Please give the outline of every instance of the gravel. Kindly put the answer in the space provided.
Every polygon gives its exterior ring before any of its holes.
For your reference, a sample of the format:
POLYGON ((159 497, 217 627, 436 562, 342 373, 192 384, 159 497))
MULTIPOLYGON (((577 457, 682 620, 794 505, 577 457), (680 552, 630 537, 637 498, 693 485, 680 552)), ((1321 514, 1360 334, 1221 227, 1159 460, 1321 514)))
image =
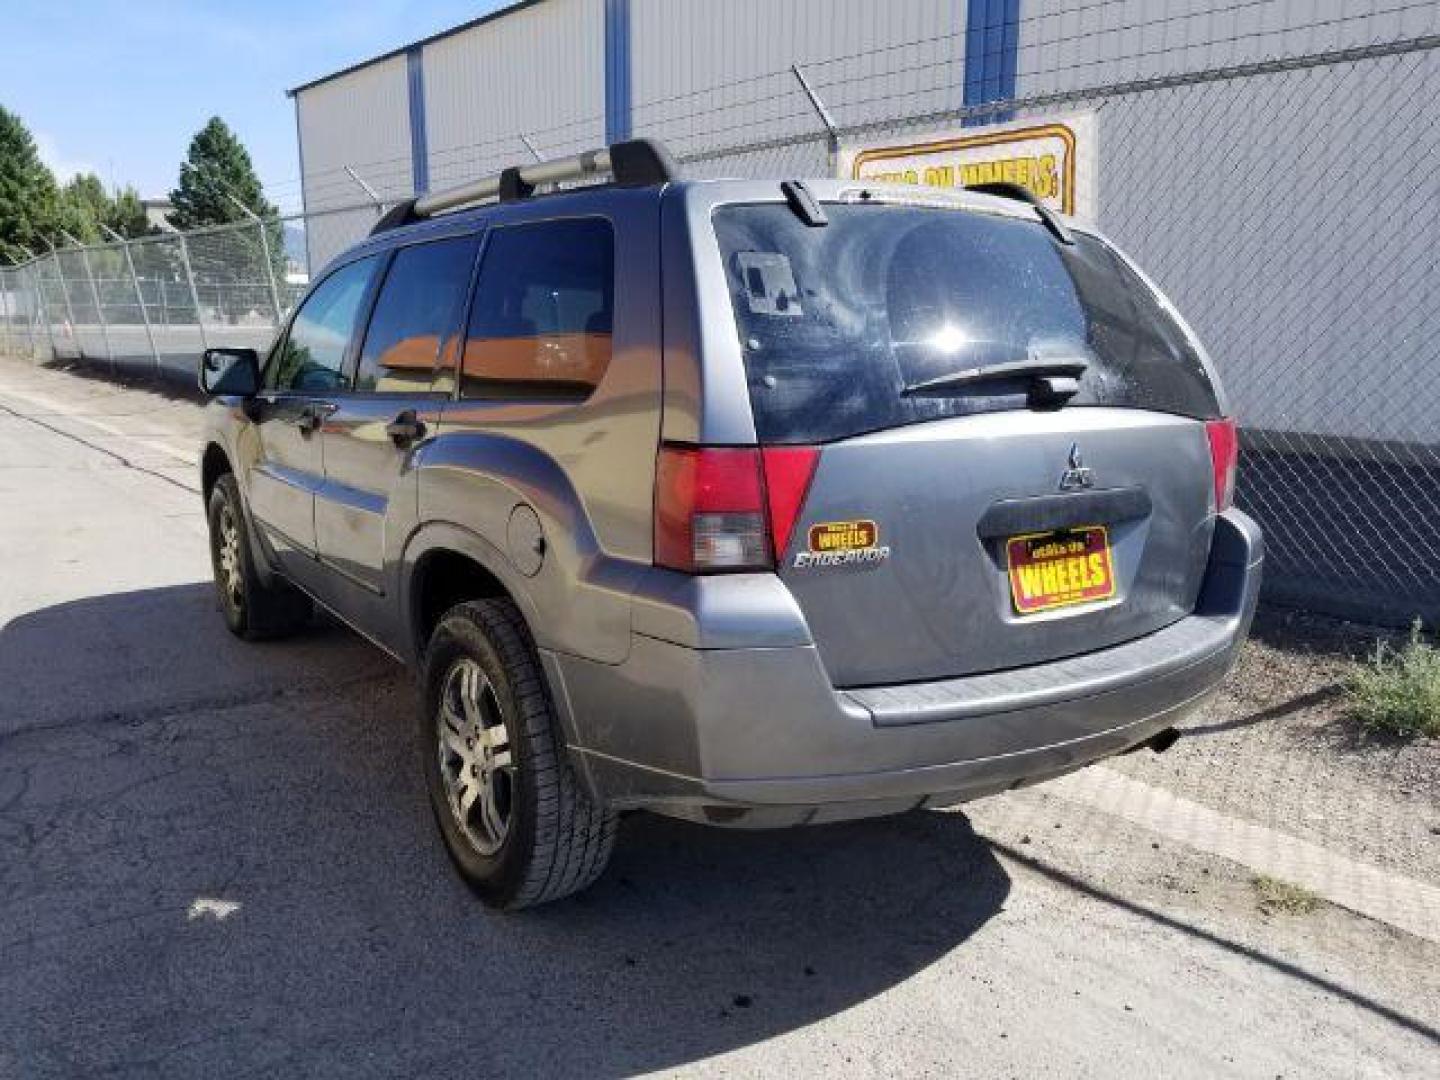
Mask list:
POLYGON ((1279 608, 1262 608, 1243 656, 1215 701, 1185 725, 1183 738, 1166 754, 1139 753, 1114 760, 1113 767, 1222 811, 1309 839, 1389 870, 1430 882, 1440 882, 1440 740, 1386 738, 1368 731, 1346 716, 1343 685, 1346 675, 1373 650, 1376 639, 1399 640, 1403 632, 1279 608))

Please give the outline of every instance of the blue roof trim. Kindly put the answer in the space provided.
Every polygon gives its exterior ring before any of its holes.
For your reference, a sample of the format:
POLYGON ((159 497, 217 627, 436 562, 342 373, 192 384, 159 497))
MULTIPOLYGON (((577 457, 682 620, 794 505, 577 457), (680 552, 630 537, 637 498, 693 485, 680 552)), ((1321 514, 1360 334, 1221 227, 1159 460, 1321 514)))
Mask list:
MULTIPOLYGON (((1017 92, 1020 0, 968 0, 965 38, 964 105, 971 106, 1013 99, 1017 92)), ((1007 119, 1013 114, 1007 111, 966 118, 965 126, 988 124, 1007 119)))
POLYGON ((407 51, 407 75, 409 120, 412 164, 412 186, 415 193, 423 193, 429 190, 428 153, 423 55, 423 46, 415 45, 407 51))
POLYGON ((605 0, 605 140, 608 145, 631 138, 632 122, 630 0, 605 0))

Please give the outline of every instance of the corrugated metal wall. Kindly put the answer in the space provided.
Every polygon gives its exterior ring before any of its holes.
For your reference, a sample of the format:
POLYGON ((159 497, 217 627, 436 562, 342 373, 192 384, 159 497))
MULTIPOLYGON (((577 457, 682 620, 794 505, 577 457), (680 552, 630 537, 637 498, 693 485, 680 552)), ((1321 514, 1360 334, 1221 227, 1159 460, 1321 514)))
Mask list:
POLYGON ((1019 97, 1097 86, 1345 48, 1434 32, 1439 5, 1399 0, 1165 0, 1022 0, 1019 22, 1019 97))
POLYGON ((516 133, 525 133, 545 157, 600 145, 604 139, 604 0, 549 0, 424 46, 425 108, 432 189, 491 172, 530 157, 516 133))
POLYGON ((814 80, 827 86, 826 97, 851 123, 892 114, 899 102, 915 113, 961 105, 967 0, 727 0, 631 0, 633 130, 665 139, 675 153, 703 152, 726 144, 817 131, 820 124, 789 67, 798 62, 814 80))
MULTIPOLYGON (((1336 169, 1336 148, 1373 146, 1383 131, 1411 142, 1415 160, 1434 160, 1440 140, 1433 122, 1434 77, 1399 93, 1392 66, 1380 60, 1364 67, 1338 66, 1107 99, 1098 115, 1099 224, 1134 255, 1170 293, 1214 353, 1247 427, 1410 441, 1433 429, 1433 420, 1407 389, 1433 360, 1428 347, 1440 331, 1440 311, 1409 311, 1403 328, 1395 322, 1396 275, 1422 263, 1440 238, 1418 202, 1408 212, 1376 215, 1362 210, 1371 200, 1372 181, 1364 167, 1336 169), (1282 251, 1292 266, 1297 243, 1308 247, 1304 276, 1275 277, 1264 292, 1217 288, 1216 267, 1255 267, 1282 251), (1336 359, 1333 378, 1309 381, 1302 393, 1282 369, 1296 354, 1322 350, 1336 359), (1254 178, 1264 176, 1293 184, 1289 197, 1258 202, 1254 178), (1382 364, 1391 375, 1357 393, 1356 365, 1382 364)), ((1139 0, 1024 0, 1019 21, 1018 94, 1019 98, 1199 72, 1440 32, 1440 5, 1387 0, 1176 0, 1162 5, 1139 0)))
MULTIPOLYGON (((406 59, 402 56, 381 61, 301 92, 296 99, 298 135, 300 141, 305 208, 311 214, 365 200, 362 192, 343 170, 346 165, 353 166, 382 196, 409 193, 412 172, 406 59)), ((306 230, 311 267, 317 269, 364 232, 375 214, 365 210, 312 218, 306 230)))

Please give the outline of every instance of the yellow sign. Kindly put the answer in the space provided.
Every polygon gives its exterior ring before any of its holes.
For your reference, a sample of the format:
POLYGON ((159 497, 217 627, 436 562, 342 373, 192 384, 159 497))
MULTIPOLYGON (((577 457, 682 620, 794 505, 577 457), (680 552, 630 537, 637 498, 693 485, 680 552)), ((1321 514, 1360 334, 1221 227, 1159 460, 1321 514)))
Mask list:
POLYGON ((917 142, 877 144, 851 148, 841 159, 842 177, 886 183, 905 183, 941 187, 962 187, 1001 182, 1017 184, 1028 189, 1054 211, 1094 217, 1093 192, 1094 116, 1080 113, 1044 123, 1027 122, 996 125, 985 129, 941 134, 917 142))

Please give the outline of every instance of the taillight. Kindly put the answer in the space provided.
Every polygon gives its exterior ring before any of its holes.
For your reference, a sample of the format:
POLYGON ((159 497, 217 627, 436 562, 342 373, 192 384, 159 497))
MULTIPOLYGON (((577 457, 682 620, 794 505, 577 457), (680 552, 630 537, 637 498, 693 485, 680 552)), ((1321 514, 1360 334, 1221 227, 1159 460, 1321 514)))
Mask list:
POLYGON ((654 537, 655 564, 690 573, 773 569, 775 554, 784 552, 819 452, 811 448, 720 448, 668 445, 661 448, 657 464, 654 537))
POLYGON ((1230 417, 1206 422, 1206 427, 1211 456, 1216 510, 1221 513, 1233 505, 1239 450, 1238 430, 1235 420, 1230 417))
POLYGON ((820 453, 819 449, 812 447, 787 446, 765 448, 762 452, 763 470, 767 493, 772 550, 777 561, 783 556, 788 546, 794 523, 804 502, 820 453))

